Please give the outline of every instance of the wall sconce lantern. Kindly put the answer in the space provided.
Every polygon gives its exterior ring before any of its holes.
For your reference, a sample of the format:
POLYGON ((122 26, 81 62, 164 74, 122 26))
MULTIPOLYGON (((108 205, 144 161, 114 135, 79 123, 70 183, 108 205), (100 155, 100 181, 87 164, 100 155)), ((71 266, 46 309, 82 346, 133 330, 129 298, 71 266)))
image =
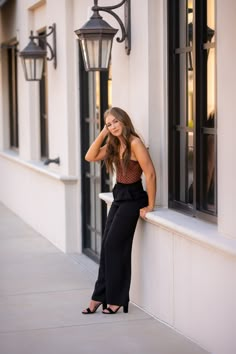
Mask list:
POLYGON ((47 60, 53 60, 54 68, 58 67, 57 66, 56 45, 56 25, 54 24, 51 26, 49 26, 50 32, 44 35, 34 36, 32 30, 29 38, 30 40, 29 44, 22 50, 19 54, 22 60, 23 69, 24 71, 26 81, 38 81, 42 79, 43 68, 45 57, 46 59, 47 52, 46 48, 48 47, 50 52, 50 57, 47 57, 47 60), (47 42, 46 38, 52 34, 53 36, 53 47, 47 42), (41 46, 35 43, 34 39, 38 39, 41 46))
POLYGON ((94 5, 92 8, 93 14, 83 27, 75 31, 76 34, 79 38, 86 71, 101 71, 108 70, 111 54, 113 39, 118 30, 112 27, 100 16, 99 11, 103 11, 108 13, 116 19, 120 26, 122 34, 121 38, 116 38, 119 43, 125 41, 125 47, 127 55, 130 55, 131 45, 131 35, 130 12, 130 0, 122 0, 118 5, 102 7, 98 6, 98 0, 94 0, 94 5), (122 6, 124 4, 124 13, 125 23, 123 23, 118 15, 113 10, 122 6))

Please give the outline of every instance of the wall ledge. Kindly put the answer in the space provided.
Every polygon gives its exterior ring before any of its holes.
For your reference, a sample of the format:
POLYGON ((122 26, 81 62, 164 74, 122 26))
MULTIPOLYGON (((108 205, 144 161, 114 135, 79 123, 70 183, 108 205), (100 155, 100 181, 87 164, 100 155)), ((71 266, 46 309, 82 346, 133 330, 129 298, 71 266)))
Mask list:
POLYGON ((0 152, 0 158, 4 158, 12 162, 20 165, 27 168, 51 178, 62 182, 66 184, 67 183, 75 183, 79 180, 77 176, 72 176, 62 175, 53 171, 49 170, 47 166, 44 165, 42 161, 26 161, 20 158, 18 154, 14 151, 10 150, 6 150, 8 151, 0 152))
MULTIPOLYGON (((236 240, 228 238, 224 235, 218 231, 218 226, 209 222, 205 221, 189 216, 183 214, 167 208, 158 207, 152 212, 147 213, 146 217, 146 221, 157 226, 165 229, 179 236, 184 237, 194 242, 200 243, 206 246, 211 247, 224 252, 232 256, 236 257, 236 240)), ((112 193, 100 193, 99 197, 109 205, 113 202, 113 197, 112 193)))

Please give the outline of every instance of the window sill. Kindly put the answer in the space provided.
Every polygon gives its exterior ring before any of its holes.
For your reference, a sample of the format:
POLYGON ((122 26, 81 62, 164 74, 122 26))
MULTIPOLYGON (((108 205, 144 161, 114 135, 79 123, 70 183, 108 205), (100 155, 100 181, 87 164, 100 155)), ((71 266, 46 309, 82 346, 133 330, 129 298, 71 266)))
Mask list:
POLYGON ((64 183, 73 183, 77 182, 78 178, 77 176, 69 176, 61 175, 55 172, 49 170, 47 166, 46 167, 42 161, 26 161, 22 159, 20 159, 18 153, 15 153, 17 152, 10 150, 6 150, 8 151, 0 152, 0 157, 4 158, 20 165, 30 169, 34 171, 44 175, 63 182, 64 183))
MULTIPOLYGON (((224 252, 233 256, 236 256, 236 240, 227 238, 222 234, 218 232, 217 225, 198 219, 180 213, 167 208, 163 208, 159 207, 161 208, 157 208, 152 212, 147 213, 146 218, 146 222, 156 225, 169 231, 198 243, 203 243, 208 246, 212 247, 216 249, 224 252)), ((113 199, 112 193, 100 193, 99 197, 108 204, 108 205, 112 203, 113 199)))

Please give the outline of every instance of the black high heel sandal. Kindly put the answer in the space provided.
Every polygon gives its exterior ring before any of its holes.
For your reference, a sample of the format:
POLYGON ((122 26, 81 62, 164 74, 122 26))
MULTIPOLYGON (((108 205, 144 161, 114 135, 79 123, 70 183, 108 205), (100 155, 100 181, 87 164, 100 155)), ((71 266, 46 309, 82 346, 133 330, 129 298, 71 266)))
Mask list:
POLYGON ((84 315, 90 314, 94 314, 101 305, 103 305, 103 309, 104 311, 107 307, 107 306, 106 304, 101 302, 102 303, 97 304, 94 308, 92 312, 89 307, 81 312, 83 313, 81 314, 86 314, 84 315))
MULTIPOLYGON (((105 310, 109 311, 108 312, 104 312, 104 308, 102 312, 104 313, 102 314, 113 314, 117 313, 122 306, 120 306, 115 310, 113 310, 109 307, 108 306, 105 310)), ((128 304, 123 306, 123 311, 124 313, 128 313, 128 304)))

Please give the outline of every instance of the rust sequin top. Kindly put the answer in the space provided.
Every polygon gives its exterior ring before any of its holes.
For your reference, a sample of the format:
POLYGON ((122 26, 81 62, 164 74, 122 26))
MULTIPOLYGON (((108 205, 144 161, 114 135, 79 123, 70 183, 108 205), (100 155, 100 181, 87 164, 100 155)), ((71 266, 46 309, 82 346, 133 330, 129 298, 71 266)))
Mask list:
POLYGON ((134 160, 130 160, 127 167, 126 172, 124 172, 124 169, 123 162, 121 159, 120 165, 117 167, 116 172, 117 183, 130 184, 135 183, 141 179, 142 171, 141 166, 140 168, 139 162, 134 160))

